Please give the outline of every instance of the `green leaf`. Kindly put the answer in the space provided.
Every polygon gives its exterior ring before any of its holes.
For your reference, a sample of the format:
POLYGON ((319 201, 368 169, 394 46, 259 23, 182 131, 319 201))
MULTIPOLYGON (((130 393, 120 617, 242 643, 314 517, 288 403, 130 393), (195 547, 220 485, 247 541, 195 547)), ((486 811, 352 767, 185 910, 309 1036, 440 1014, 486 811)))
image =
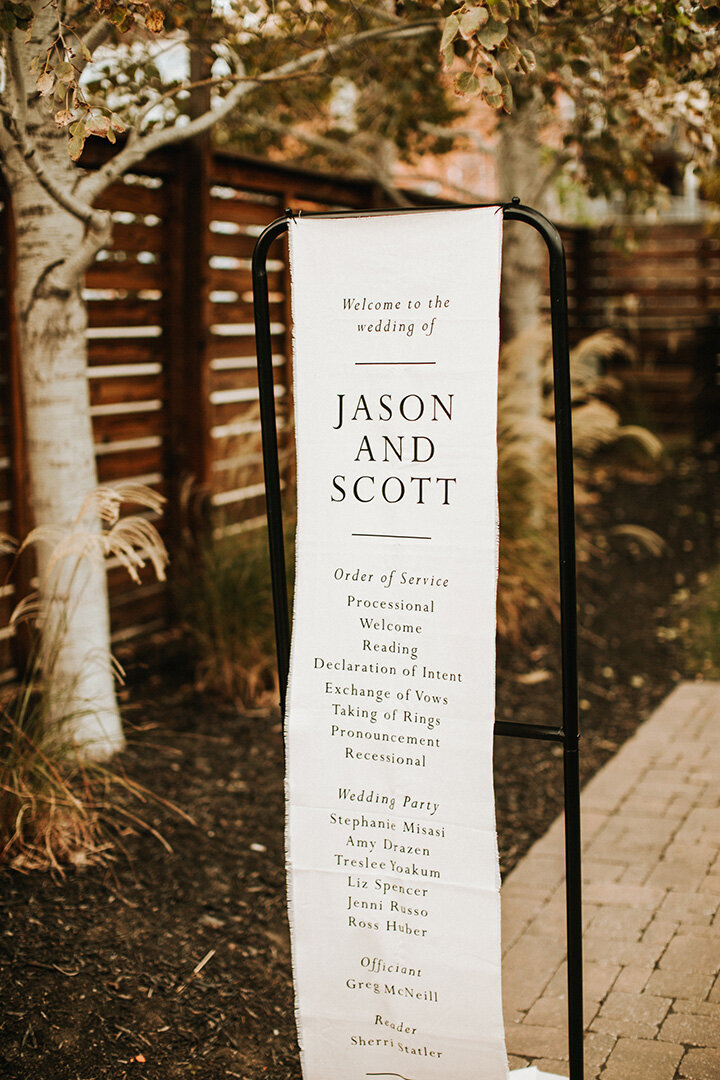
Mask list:
POLYGON ((514 41, 508 41, 507 48, 504 59, 505 66, 511 69, 517 66, 521 57, 521 50, 514 41))
POLYGON ((73 161, 77 161, 80 157, 83 151, 84 145, 84 138, 77 136, 73 136, 68 143, 68 152, 70 157, 73 161))
POLYGON ((74 80, 76 72, 73 66, 70 62, 63 61, 56 66, 55 71, 56 78, 61 82, 68 83, 74 80))
POLYGON ((503 21, 508 21, 512 16, 512 11, 509 3, 505 0, 497 0, 493 8, 493 15, 503 21))
POLYGON ((492 20, 478 33, 478 41, 486 48, 491 49, 502 43, 508 35, 508 28, 504 23, 492 20))
POLYGON ((8 3, 3 5, 2 16, 7 13, 8 19, 13 19, 13 27, 7 26, 6 29, 21 29, 26 30, 30 28, 34 20, 34 13, 32 7, 26 3, 8 3))
POLYGON ((494 96, 502 95, 503 91, 503 87, 497 78, 493 74, 487 75, 483 81, 482 89, 485 96, 489 95, 494 96))
POLYGON ((456 15, 452 14, 446 20, 441 41, 440 48, 441 53, 445 51, 454 41, 460 30, 460 21, 456 15))
POLYGON ((0 9, 0 29, 10 32, 14 31, 18 25, 14 13, 8 8, 4 7, 0 9))
POLYGON ((476 97, 480 92, 481 88, 480 81, 474 73, 466 71, 462 71, 457 77, 455 81, 456 92, 465 98, 476 97))
POLYGON ((91 116, 87 119, 86 124, 88 131, 92 134, 103 137, 107 136, 110 126, 110 119, 104 115, 91 116))
POLYGON ((459 25, 460 33, 465 40, 469 40, 477 31, 479 28, 487 22, 489 17, 486 8, 474 7, 462 14, 459 25))
POLYGON ((107 131, 107 137, 109 142, 115 145, 117 137, 115 131, 111 128, 107 131))
POLYGON ((513 93, 511 85, 508 83, 502 87, 503 108, 508 113, 512 112, 514 102, 513 93))
POLYGON ((499 95, 485 95, 485 102, 493 108, 498 109, 502 108, 503 104, 503 98, 501 94, 499 95))
POLYGON ((531 73, 536 67, 536 58, 534 52, 529 49, 522 49, 519 64, 522 71, 526 74, 531 73))
POLYGON ((52 72, 46 71, 39 76, 36 83, 36 88, 41 97, 49 96, 53 91, 55 84, 55 79, 52 72))

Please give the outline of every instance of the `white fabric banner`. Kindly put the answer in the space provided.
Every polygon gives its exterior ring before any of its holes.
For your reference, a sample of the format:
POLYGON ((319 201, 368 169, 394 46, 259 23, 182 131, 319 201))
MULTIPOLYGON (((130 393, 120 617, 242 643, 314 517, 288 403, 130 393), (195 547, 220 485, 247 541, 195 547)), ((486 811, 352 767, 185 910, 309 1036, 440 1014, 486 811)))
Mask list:
POLYGON ((298 491, 297 569, 287 720, 289 899, 298 1026, 305 1080, 401 1077, 411 1080, 506 1080, 508 1074, 501 1009, 499 880, 492 777, 494 707, 497 546, 496 416, 502 212, 497 208, 345 218, 302 218, 290 224, 298 491))

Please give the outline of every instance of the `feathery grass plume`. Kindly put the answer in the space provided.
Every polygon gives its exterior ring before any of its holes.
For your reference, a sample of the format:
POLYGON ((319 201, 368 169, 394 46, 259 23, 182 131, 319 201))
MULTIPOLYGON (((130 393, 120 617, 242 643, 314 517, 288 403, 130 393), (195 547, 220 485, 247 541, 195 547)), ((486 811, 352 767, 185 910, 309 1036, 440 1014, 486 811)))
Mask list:
POLYGON ((159 578, 163 579, 168 556, 156 528, 142 516, 120 517, 122 505, 127 501, 157 512, 165 500, 149 488, 135 483, 99 487, 87 497, 73 524, 68 529, 37 527, 20 543, 0 536, 0 546, 17 554, 33 545, 46 545, 46 555, 40 588, 17 603, 10 620, 29 622, 34 635, 31 657, 20 685, 9 689, 0 702, 0 860, 20 869, 61 868, 64 863, 110 860, 120 834, 131 825, 156 832, 131 805, 158 800, 115 768, 111 769, 86 759, 73 734, 79 719, 93 712, 92 702, 72 705, 72 687, 61 687, 54 676, 68 628, 67 585, 88 558, 100 561, 114 555, 136 582, 141 568, 150 562, 159 578))
POLYGON ((164 498, 152 489, 139 483, 124 482, 111 485, 101 485, 86 496, 73 523, 69 527, 51 526, 40 526, 32 530, 18 548, 18 554, 29 546, 47 544, 53 549, 44 571, 50 576, 55 567, 75 557, 80 560, 88 557, 100 562, 111 556, 116 557, 135 582, 140 582, 139 570, 148 563, 152 565, 158 580, 164 580, 168 556, 165 546, 155 526, 141 515, 120 516, 122 505, 128 502, 158 513, 165 502, 164 498))
MULTIPOLYGON (((504 344, 500 359, 498 438, 499 456, 500 558, 498 593, 498 626, 500 634, 513 640, 520 638, 522 625, 537 608, 558 612, 555 452, 552 341, 550 325, 541 324, 504 344), (537 385, 526 378, 529 370, 540 371, 541 396, 538 402, 537 385)), ((575 455, 575 495, 578 506, 590 500, 588 466, 594 454, 621 441, 631 442, 651 459, 658 460, 663 450, 661 442, 645 428, 621 425, 616 411, 609 402, 620 390, 619 384, 604 373, 609 360, 617 357, 633 362, 632 347, 607 330, 584 339, 572 350, 570 358, 573 435, 575 455)), ((644 537, 647 550, 657 550, 657 538, 644 537)), ((583 535, 578 535, 579 547, 584 543, 583 535)))
POLYGON ((646 527, 635 524, 614 525, 609 531, 607 535, 620 537, 631 545, 638 554, 645 552, 655 557, 659 557, 666 553, 668 549, 667 543, 658 533, 646 527))
POLYGON ((147 518, 137 514, 120 517, 123 504, 130 503, 155 513, 163 509, 164 497, 145 485, 130 482, 99 486, 86 496, 74 521, 68 526, 37 526, 15 548, 18 555, 30 547, 44 547, 46 552, 38 589, 20 600, 11 614, 11 624, 32 620, 39 631, 40 668, 50 671, 50 652, 57 661, 68 625, 70 613, 67 608, 70 583, 89 559, 100 565, 113 556, 136 583, 140 583, 140 570, 150 563, 158 580, 164 580, 169 555, 156 528, 147 518), (43 650, 49 653, 43 660, 43 650))

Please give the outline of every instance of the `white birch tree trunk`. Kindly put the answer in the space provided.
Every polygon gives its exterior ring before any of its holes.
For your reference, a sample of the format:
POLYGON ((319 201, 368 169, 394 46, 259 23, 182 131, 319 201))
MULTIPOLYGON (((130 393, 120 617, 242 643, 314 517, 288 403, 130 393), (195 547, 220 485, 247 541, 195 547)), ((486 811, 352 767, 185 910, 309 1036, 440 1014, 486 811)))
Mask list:
MULTIPOLYGON (((71 528, 87 495, 98 485, 88 391, 86 337, 87 315, 81 292, 84 268, 104 242, 100 235, 90 238, 89 227, 65 209, 42 188, 19 152, 6 154, 4 164, 15 222, 17 255, 15 304, 17 309, 30 486, 29 503, 35 526, 71 528)), ((42 543, 38 549, 41 601, 45 610, 41 659, 50 724, 63 725, 66 736, 73 738, 86 756, 105 758, 124 745, 111 665, 109 615, 105 568, 102 562, 87 557, 66 559, 47 576, 51 547, 42 543)), ((26 120, 27 131, 41 154, 52 181, 72 193, 79 176, 67 153, 67 134, 55 124, 45 102, 30 98, 26 120)), ((37 48, 37 39, 54 31, 52 10, 38 14, 33 30, 34 42, 20 50, 28 58, 37 48)), ((97 521, 84 521, 85 529, 98 529, 97 521)), ((26 68, 26 85, 33 89, 34 80, 26 68)))
MULTIPOLYGON (((53 268, 74 254, 83 238, 83 225, 53 203, 31 179, 17 182, 12 196, 17 232, 17 292, 28 459, 31 482, 30 505, 36 525, 71 527, 87 495, 97 486, 97 480, 86 368, 86 309, 81 297, 79 278, 70 288, 54 284, 53 268)), ((86 556, 77 560, 71 557, 45 580, 50 548, 43 543, 38 550, 40 580, 52 593, 41 598, 46 605, 44 662, 52 722, 66 721, 75 740, 93 757, 107 756, 123 744, 109 655, 109 615, 104 565, 86 556)))

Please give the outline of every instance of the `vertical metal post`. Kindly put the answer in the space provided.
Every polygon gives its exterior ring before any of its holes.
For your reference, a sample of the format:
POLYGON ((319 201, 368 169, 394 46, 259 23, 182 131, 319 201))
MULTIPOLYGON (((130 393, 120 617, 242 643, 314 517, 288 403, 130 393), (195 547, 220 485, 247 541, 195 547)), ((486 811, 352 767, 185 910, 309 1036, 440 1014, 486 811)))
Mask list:
POLYGON ((574 516, 574 482, 573 473, 567 291, 564 247, 557 229, 541 214, 514 201, 504 208, 505 219, 523 221, 532 226, 543 236, 549 251, 555 416, 561 628, 563 743, 567 943, 568 1021, 570 1080, 584 1080, 583 1030, 582 896, 577 649, 577 597, 574 516))
MULTIPOLYGON (((549 250, 555 412, 562 669, 562 727, 558 729, 545 726, 498 721, 494 727, 498 734, 561 742, 564 754, 564 784, 569 1050, 570 1080, 584 1080, 583 1049, 582 888, 581 857, 577 651, 577 600, 574 521, 574 484, 573 475, 567 291, 564 245, 556 228, 541 214, 516 200, 502 207, 505 219, 522 221, 539 231, 549 250)), ((266 262, 269 245, 288 228, 288 217, 273 222, 259 238, 253 256, 253 284, 268 525, 281 705, 284 714, 289 661, 290 639, 279 473, 266 262)), ((371 216, 354 212, 307 216, 371 216)), ((424 212, 411 208, 400 213, 424 212)))
POLYGON ((252 271, 263 454, 263 460, 269 539, 269 547, 281 712, 284 718, 289 667, 290 633, 278 451, 267 272, 267 253, 272 242, 288 228, 288 221, 286 217, 273 222, 260 236, 253 252, 252 271))

